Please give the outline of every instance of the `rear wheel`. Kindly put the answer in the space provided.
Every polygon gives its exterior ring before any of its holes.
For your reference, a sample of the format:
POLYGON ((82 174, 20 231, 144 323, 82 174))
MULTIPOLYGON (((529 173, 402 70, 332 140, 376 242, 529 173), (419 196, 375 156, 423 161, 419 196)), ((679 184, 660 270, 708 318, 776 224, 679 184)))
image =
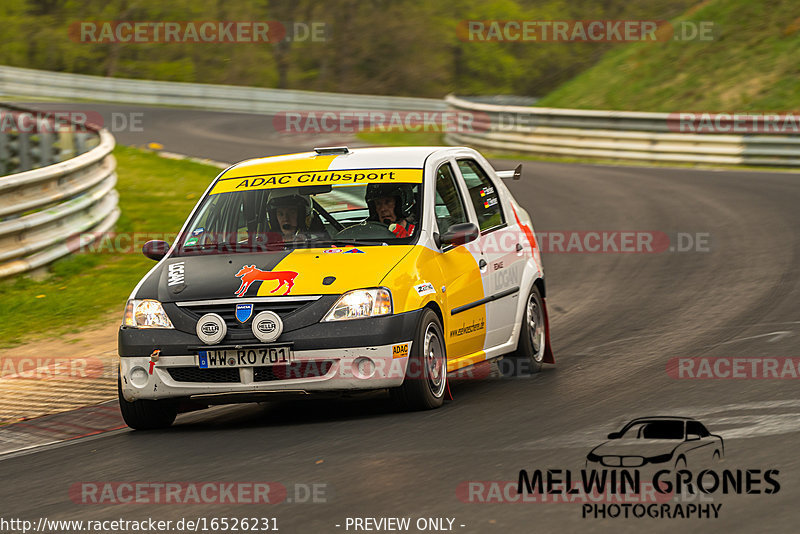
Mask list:
POLYGON ((540 372, 543 366, 546 344, 544 310, 544 304, 538 288, 534 285, 528 295, 525 303, 517 349, 505 357, 507 364, 502 365, 506 362, 501 362, 505 376, 516 376, 534 374, 540 372))
POLYGON ((442 406, 447 385, 447 364, 442 325, 438 317, 431 309, 424 309, 416 337, 413 343, 404 381, 402 386, 392 389, 391 393, 394 400, 401 408, 408 410, 424 410, 437 408, 442 406))
POLYGON ((178 402, 171 400, 138 400, 131 402, 126 400, 122 394, 121 383, 121 377, 118 376, 118 396, 121 413, 126 424, 133 429, 142 430, 160 429, 169 427, 174 421, 177 415, 178 409, 178 402))

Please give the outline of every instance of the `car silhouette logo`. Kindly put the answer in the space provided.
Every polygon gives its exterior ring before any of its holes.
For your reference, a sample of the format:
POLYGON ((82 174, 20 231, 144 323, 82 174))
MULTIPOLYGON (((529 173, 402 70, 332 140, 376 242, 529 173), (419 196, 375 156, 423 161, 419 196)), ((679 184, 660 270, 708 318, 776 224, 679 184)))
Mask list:
POLYGON ((598 466, 613 468, 638 468, 648 466, 670 469, 684 469, 693 465, 708 465, 722 459, 724 452, 724 444, 721 436, 710 433, 702 423, 692 418, 685 417, 658 416, 633 419, 620 430, 607 435, 608 440, 589 451, 586 462, 587 467, 598 466))

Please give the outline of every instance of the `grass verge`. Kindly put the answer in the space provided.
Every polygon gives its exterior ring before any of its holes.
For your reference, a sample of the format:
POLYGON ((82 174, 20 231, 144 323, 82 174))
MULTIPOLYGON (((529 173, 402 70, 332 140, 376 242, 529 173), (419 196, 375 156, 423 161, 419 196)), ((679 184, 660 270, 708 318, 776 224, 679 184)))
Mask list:
POLYGON ((774 0, 767 2, 753 2, 749 0, 706 0, 698 4, 672 23, 679 35, 684 32, 683 28, 710 28, 705 40, 683 41, 670 39, 665 42, 645 42, 630 44, 607 53, 600 62, 559 87, 540 100, 536 105, 567 108, 660 111, 795 111, 800 101, 800 80, 798 76, 797 59, 800 52, 800 21, 796 0, 774 0))

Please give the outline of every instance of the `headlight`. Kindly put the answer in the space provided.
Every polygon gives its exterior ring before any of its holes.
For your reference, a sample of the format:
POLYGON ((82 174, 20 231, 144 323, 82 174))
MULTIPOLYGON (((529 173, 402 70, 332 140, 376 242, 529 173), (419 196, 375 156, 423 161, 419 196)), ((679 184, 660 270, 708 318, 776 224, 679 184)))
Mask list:
POLYGON ((159 301, 150 299, 140 300, 136 300, 132 299, 127 302, 123 323, 126 326, 137 328, 174 328, 170 320, 159 301))
POLYGON ((356 290, 343 294, 326 315, 323 321, 329 321, 346 320, 388 315, 392 313, 392 306, 391 295, 388 289, 381 288, 356 290))
POLYGON ((671 460, 671 459, 673 455, 672 453, 667 453, 669 454, 666 454, 655 456, 648 458, 647 457, 647 462, 652 463, 663 463, 671 460))

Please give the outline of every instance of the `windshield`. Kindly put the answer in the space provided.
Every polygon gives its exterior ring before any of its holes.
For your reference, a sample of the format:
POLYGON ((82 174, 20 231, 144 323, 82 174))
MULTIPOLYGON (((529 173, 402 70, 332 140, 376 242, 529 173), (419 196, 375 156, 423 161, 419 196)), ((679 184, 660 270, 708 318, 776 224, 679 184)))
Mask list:
POLYGON ((248 252, 256 251, 353 245, 357 246, 407 244, 414 242, 419 232, 421 183, 374 183, 362 185, 317 185, 225 192, 209 194, 195 214, 185 233, 181 236, 178 254, 248 252))

